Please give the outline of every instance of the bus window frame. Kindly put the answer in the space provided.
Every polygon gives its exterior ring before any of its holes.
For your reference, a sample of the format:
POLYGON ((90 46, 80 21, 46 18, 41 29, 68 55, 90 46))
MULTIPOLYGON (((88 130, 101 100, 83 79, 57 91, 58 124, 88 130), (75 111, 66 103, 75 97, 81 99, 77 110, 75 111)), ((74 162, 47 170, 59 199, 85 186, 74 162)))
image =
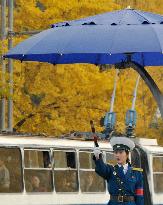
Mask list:
POLYGON ((53 179, 54 189, 56 194, 76 194, 80 193, 80 186, 79 175, 78 171, 79 169, 79 165, 78 165, 79 163, 78 150, 77 148, 73 148, 69 147, 67 148, 53 147, 52 150, 52 165, 53 179), (78 187, 78 191, 74 192, 58 192, 56 191, 55 182, 54 172, 55 170, 57 171, 61 170, 62 171, 66 171, 70 170, 78 172, 77 173, 77 179, 78 187), (54 163, 55 159, 54 156, 54 152, 57 151, 70 152, 74 152, 75 154, 75 160, 76 168, 67 167, 65 168, 55 168, 54 163))
POLYGON ((154 178, 154 174, 163 174, 163 170, 162 172, 158 172, 154 171, 153 164, 153 159, 159 157, 157 158, 162 157, 163 159, 163 153, 152 153, 151 156, 151 166, 152 170, 151 174, 152 182, 153 180, 152 187, 153 193, 157 195, 158 194, 159 194, 163 193, 163 192, 157 192, 155 191, 154 178))
POLYGON ((53 170, 76 170, 77 172, 77 160, 78 162, 77 157, 77 150, 76 152, 73 148, 72 150, 68 149, 64 149, 60 148, 62 149, 56 148, 58 149, 53 148, 53 152, 52 156, 53 160, 53 170), (55 168, 54 163, 54 155, 53 155, 56 150, 58 152, 63 150, 65 152, 74 152, 75 154, 75 160, 76 168, 67 167, 65 168, 55 168))
POLYGON ((23 176, 24 192, 27 194, 36 194, 36 192, 28 192, 25 187, 26 183, 25 182, 25 170, 38 170, 38 171, 42 170, 51 171, 51 178, 52 178, 51 182, 52 188, 51 186, 51 191, 47 192, 39 192, 37 193, 46 194, 53 193, 55 191, 54 180, 53 167, 52 152, 53 148, 49 147, 47 148, 41 147, 37 148, 39 147, 24 147, 22 148, 23 154, 23 160, 22 164, 23 176), (44 167, 40 168, 35 167, 35 168, 30 167, 26 167, 25 164, 25 153, 26 149, 28 151, 48 151, 49 153, 49 158, 51 163, 51 167, 45 168, 44 167))
POLYGON ((1 148, 10 149, 18 149, 20 153, 20 162, 21 174, 20 172, 21 178, 20 176, 21 180, 21 191, 19 192, 10 192, 0 193, 0 195, 3 194, 20 194, 24 192, 24 170, 23 166, 24 162, 24 159, 21 146, 17 146, 13 145, 15 146, 7 145, 5 146, 0 146, 0 150, 1 148))
MULTIPOLYGON (((108 193, 107 188, 107 184, 106 180, 104 180, 104 184, 105 188, 104 186, 105 190, 102 192, 82 192, 81 190, 80 175, 80 171, 90 171, 95 172, 95 168, 93 169, 94 168, 90 169, 80 168, 80 158, 79 156, 81 152, 89 153, 93 153, 93 149, 85 149, 81 148, 83 149, 78 149, 78 171, 79 185, 79 189, 81 194, 106 194, 108 193)), ((104 155, 104 159, 106 159, 106 155, 105 154, 106 150, 101 149, 101 150, 104 155)), ((103 161, 106 162, 106 160, 103 161)))
MULTIPOLYGON (((95 169, 94 168, 88 169, 84 168, 80 168, 80 155, 78 161, 79 165, 79 169, 83 171, 89 171, 87 170, 91 171, 95 171, 95 169)), ((79 150, 79 156, 81 152, 88 153, 89 153, 93 154, 93 150, 89 150, 83 151, 85 150, 79 150)))
POLYGON ((48 151, 48 147, 47 149, 42 148, 44 149, 40 148, 41 149, 35 148, 37 149, 33 148, 29 148, 31 149, 26 148, 22 149, 24 150, 24 169, 48 169, 46 170, 51 169, 52 169, 52 159, 51 155, 51 151, 50 147, 48 151), (41 152, 45 151, 49 152, 49 158, 51 162, 51 167, 46 168, 42 167, 43 168, 37 167, 31 168, 33 167, 29 168, 31 167, 26 167, 25 164, 25 151, 41 151, 39 152, 43 151, 41 152))

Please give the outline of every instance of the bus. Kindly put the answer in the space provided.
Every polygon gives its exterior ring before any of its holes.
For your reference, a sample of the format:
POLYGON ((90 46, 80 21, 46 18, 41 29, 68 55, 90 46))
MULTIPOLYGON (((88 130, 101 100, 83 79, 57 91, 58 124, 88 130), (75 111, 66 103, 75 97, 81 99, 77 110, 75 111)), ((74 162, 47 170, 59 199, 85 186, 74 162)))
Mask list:
MULTIPOLYGON (((110 197, 107 189, 107 185, 105 181, 95 173, 95 167, 94 162, 92 159, 93 155, 94 143, 91 141, 83 140, 75 138, 57 138, 20 134, 14 135, 4 134, 0 134, 0 200, 2 205, 85 205, 103 205, 108 203, 110 197), (5 182, 1 182, 2 174, 5 174, 5 182)), ((139 139, 135 138, 136 146, 130 156, 131 161, 133 166, 143 168, 145 195, 145 205, 163 205, 163 147, 158 146, 156 139, 147 139, 143 138, 139 139)), ((104 140, 99 142, 99 146, 103 153, 103 158, 106 163, 115 164, 112 148, 109 142, 104 140)))

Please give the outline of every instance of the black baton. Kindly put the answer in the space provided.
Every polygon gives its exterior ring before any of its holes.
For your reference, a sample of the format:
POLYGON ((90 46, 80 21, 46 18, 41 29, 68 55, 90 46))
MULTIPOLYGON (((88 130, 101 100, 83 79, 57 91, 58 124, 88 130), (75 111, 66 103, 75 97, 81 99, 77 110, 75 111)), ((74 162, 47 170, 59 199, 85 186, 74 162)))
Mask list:
POLYGON ((94 124, 92 120, 90 120, 91 129, 93 134, 94 142, 95 146, 98 147, 99 147, 98 140, 98 138, 96 134, 95 133, 95 128, 94 124))

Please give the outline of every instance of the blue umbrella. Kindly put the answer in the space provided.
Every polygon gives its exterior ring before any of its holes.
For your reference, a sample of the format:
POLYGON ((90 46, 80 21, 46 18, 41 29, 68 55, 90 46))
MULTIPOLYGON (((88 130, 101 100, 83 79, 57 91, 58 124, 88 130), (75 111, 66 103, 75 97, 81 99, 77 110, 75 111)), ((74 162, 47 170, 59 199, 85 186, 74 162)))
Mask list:
POLYGON ((157 101, 157 102, 163 117, 163 98, 161 93, 157 86, 144 68, 144 66, 156 66, 163 65, 163 16, 131 9, 129 9, 106 13, 78 20, 64 22, 52 25, 52 28, 46 30, 29 38, 10 50, 5 56, 7 58, 13 58, 22 61, 35 61, 46 62, 54 64, 84 63, 101 64, 116 64, 117 66, 124 67, 133 66, 147 83, 157 101))
POLYGON ((48 62, 54 64, 81 63, 106 64, 116 64, 127 60, 126 54, 130 53, 133 61, 134 61, 144 66, 157 65, 163 65, 163 16, 135 10, 131 9, 126 9, 119 11, 106 13, 82 19, 60 23, 52 25, 52 28, 35 35, 21 43, 9 51, 5 57, 14 58, 23 61, 33 61, 48 62))

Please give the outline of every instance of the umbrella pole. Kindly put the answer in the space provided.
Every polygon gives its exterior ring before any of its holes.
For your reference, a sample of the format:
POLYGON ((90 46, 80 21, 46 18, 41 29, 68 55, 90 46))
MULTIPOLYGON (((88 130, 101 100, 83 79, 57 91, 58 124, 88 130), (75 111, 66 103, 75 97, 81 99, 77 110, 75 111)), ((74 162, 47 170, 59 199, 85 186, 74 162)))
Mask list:
POLYGON ((163 118, 163 95, 153 79, 150 75, 145 69, 144 67, 139 64, 135 62, 131 62, 131 68, 132 66, 134 70, 136 70, 145 82, 149 88, 153 95, 156 101, 161 114, 162 120, 163 118))

